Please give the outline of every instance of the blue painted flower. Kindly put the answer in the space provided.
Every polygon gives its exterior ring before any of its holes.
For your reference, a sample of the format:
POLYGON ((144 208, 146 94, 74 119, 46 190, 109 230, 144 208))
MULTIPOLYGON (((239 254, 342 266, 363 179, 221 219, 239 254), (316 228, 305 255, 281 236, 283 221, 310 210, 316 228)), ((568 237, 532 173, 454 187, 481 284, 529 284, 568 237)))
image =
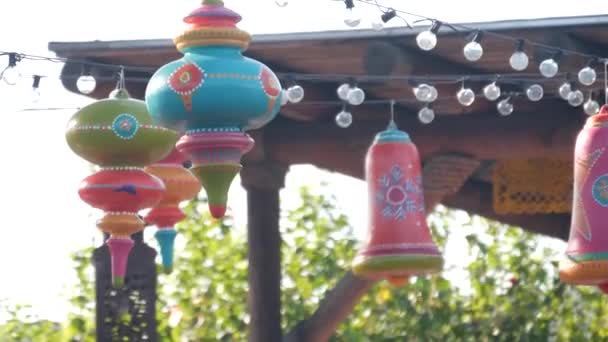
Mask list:
POLYGON ((112 124, 112 129, 115 134, 122 139, 132 139, 136 134, 139 128, 139 123, 137 119, 133 115, 129 114, 119 114, 114 120, 112 124))
POLYGON ((597 203, 604 207, 608 207, 608 174, 604 174, 596 179, 593 185, 592 189, 592 193, 594 198, 597 203))
POLYGON ((408 214, 424 210, 424 205, 422 201, 421 178, 412 179, 405 177, 403 172, 400 166, 394 165, 388 174, 381 176, 379 180, 380 184, 380 192, 376 195, 376 199, 383 205, 383 216, 386 218, 392 218, 400 221, 406 218, 408 214))

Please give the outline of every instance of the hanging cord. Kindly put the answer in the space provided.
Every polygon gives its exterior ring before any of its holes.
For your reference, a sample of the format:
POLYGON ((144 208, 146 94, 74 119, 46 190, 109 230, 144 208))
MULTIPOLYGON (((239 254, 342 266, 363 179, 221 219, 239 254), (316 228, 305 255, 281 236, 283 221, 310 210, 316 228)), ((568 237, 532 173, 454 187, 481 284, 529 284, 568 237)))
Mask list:
POLYGON ((121 65, 120 68, 120 70, 118 74, 119 79, 117 83, 117 89, 122 90, 123 88, 124 90, 126 86, 125 73, 125 67, 121 65))
POLYGON ((396 101, 393 99, 391 99, 390 102, 390 119, 388 127, 389 130, 394 130, 398 129, 395 120, 395 107, 396 101))

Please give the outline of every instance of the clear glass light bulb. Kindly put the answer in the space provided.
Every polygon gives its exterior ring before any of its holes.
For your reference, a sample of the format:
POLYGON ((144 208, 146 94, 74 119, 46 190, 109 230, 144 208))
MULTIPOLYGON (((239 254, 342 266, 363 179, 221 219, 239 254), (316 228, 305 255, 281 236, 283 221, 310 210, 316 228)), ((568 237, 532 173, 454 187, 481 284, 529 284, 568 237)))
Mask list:
POLYGON ((281 106, 284 106, 288 104, 289 103, 288 92, 286 90, 282 90, 281 102, 281 106))
POLYGON ((533 84, 535 85, 532 85, 526 89, 526 95, 530 101, 536 102, 541 100, 543 98, 544 94, 544 90, 542 86, 538 84, 533 84))
POLYGON ((548 78, 554 77, 557 74, 559 70, 559 66, 557 62, 553 59, 552 58, 544 60, 540 65, 539 68, 540 73, 545 77, 548 78))
POLYGON ((590 116, 598 113, 600 109, 600 106, 598 102, 594 100, 590 99, 584 103, 584 110, 586 114, 590 116))
POLYGON ((304 92, 305 94, 303 87, 299 86, 300 85, 296 85, 289 88, 288 89, 288 98, 289 102, 294 103, 298 103, 302 101, 304 97, 304 92))
POLYGON ((578 76, 579 82, 584 85, 589 86, 596 82, 597 76, 596 71, 592 68, 588 66, 579 71, 578 76))
POLYGON ((3 72, 3 78, 4 82, 10 85, 16 85, 20 79, 21 75, 19 71, 16 67, 12 67, 8 66, 3 72))
POLYGON ((437 35, 429 30, 425 31, 421 32, 417 35, 416 40, 417 44, 419 48, 425 51, 429 51, 435 48, 437 44, 437 35))
POLYGON ((381 31, 384 27, 384 23, 380 20, 382 19, 377 19, 372 22, 372 29, 377 31, 381 31))
POLYGON ((280 7, 284 7, 288 5, 288 0, 275 0, 275 4, 280 7))
POLYGON ((438 93, 437 89, 433 86, 430 86, 430 94, 428 100, 428 102, 434 102, 438 97, 438 93))
POLYGON ((463 50, 465 58, 469 61, 473 62, 477 61, 482 57, 483 53, 483 48, 480 43, 473 41, 466 44, 463 50))
POLYGON ((362 104, 364 102, 365 98, 365 92, 360 88, 356 87, 351 89, 350 89, 347 96, 347 102, 351 105, 357 106, 362 104))
POLYGON ((510 99, 505 99, 500 101, 497 105, 497 109, 500 115, 507 116, 513 113, 514 109, 513 105, 510 101, 510 99))
POLYGON ((346 11, 344 21, 345 24, 350 27, 355 27, 359 26, 362 20, 360 14, 359 16, 359 11, 358 11, 354 8, 350 8, 349 10, 347 7, 346 11))
POLYGON ((584 94, 579 90, 573 90, 568 96, 568 102, 571 106, 576 107, 577 107, 583 104, 584 100, 584 94))
POLYGON ((93 92, 95 90, 96 86, 96 81, 94 77, 89 75, 82 75, 77 79, 76 86, 80 93, 85 94, 89 94, 93 92))
POLYGON ((435 116, 434 110, 428 107, 423 107, 418 113, 418 117, 420 121, 424 124, 428 124, 432 122, 434 120, 435 116))
POLYGON ((495 83, 497 82, 492 82, 484 87, 483 92, 485 97, 490 101, 494 101, 498 99, 501 95, 501 88, 495 83))
POLYGON ((345 128, 350 127, 353 121, 353 118, 351 113, 345 110, 342 110, 336 115, 335 120, 337 125, 342 128, 345 128))
POLYGON ((426 84, 421 84, 414 88, 414 94, 417 100, 423 102, 431 102, 435 99, 433 99, 434 96, 436 100, 437 95, 437 91, 433 86, 426 84))
POLYGON ((468 88, 461 88, 457 94, 457 98, 460 104, 464 106, 470 106, 475 100, 475 94, 472 89, 468 88))
POLYGON ((569 82, 565 82, 559 87, 558 92, 561 98, 565 100, 568 100, 568 97, 572 90, 571 89, 571 85, 569 82))
POLYGON ((526 69, 528 67, 529 63, 529 58, 525 52, 521 51, 515 51, 511 56, 509 60, 509 65, 510 63, 511 68, 517 71, 522 71, 526 69))
POLYGON ((348 98, 348 94, 351 89, 351 88, 350 84, 346 83, 344 83, 337 88, 337 94, 340 100, 347 101, 348 98))

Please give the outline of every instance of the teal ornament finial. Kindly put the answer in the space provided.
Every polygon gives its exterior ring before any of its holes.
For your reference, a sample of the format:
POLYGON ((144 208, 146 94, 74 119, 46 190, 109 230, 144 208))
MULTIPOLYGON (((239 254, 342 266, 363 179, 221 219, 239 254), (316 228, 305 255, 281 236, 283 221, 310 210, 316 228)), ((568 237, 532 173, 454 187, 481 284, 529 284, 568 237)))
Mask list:
POLYGON ((398 130, 398 127, 395 122, 394 119, 391 119, 387 127, 387 130, 398 130))
POLYGON ((171 273, 173 268, 174 250, 174 244, 177 233, 175 229, 159 229, 155 234, 155 238, 159 244, 162 261, 162 263, 164 270, 167 274, 171 273))
POLYGON ((391 117, 388 125, 385 131, 378 133, 375 138, 374 143, 379 143, 400 142, 404 143, 411 142, 409 135, 405 132, 400 130, 399 129, 395 121, 395 116, 394 112, 395 100, 391 100, 390 105, 391 103, 391 117))

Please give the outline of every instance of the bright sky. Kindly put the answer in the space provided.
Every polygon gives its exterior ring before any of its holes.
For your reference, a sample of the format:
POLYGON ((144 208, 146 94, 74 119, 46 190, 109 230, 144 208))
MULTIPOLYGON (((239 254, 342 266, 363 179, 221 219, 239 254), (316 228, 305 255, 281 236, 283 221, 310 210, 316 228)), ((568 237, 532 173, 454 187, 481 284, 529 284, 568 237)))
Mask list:
MULTIPOLYGON (((0 210, 2 214, 3 237, 0 241, 0 261, 3 275, 0 279, 0 299, 9 297, 12 302, 34 305, 34 310, 46 318, 62 320, 68 309, 64 301, 65 286, 73 281, 69 255, 73 250, 99 242, 99 236, 94 224, 95 220, 92 210, 78 198, 77 188, 79 181, 90 173, 89 166, 70 151, 64 140, 64 127, 74 110, 48 111, 19 111, 26 108, 77 107, 90 102, 87 98, 71 94, 64 90, 58 80, 61 65, 45 62, 23 62, 18 66, 24 76, 19 86, 10 87, 0 82, 0 117, 5 128, 0 136, 4 162, 0 174, 0 210), (37 103, 31 103, 31 78, 32 74, 49 75, 41 83, 41 100, 37 103)), ((181 25, 181 18, 199 4, 194 0, 150 1, 136 0, 111 0, 101 1, 64 0, 46 1, 22 0, 13 2, 4 9, 0 27, 2 34, 0 50, 49 55, 46 44, 50 41, 113 40, 126 39, 171 38, 181 25)), ((472 1, 442 1, 440 6, 428 6, 429 2, 378 0, 383 4, 451 22, 467 22, 598 14, 605 10, 604 1, 558 2, 552 0, 472 1)), ((244 19, 240 27, 252 33, 277 33, 347 29, 343 23, 344 7, 342 3, 325 0, 291 0, 286 8, 278 8, 272 0, 225 0, 228 6, 243 15, 244 19)), ((293 195, 300 185, 309 183, 311 171, 317 176, 314 184, 323 178, 328 182, 358 231, 364 230, 366 193, 363 182, 346 177, 314 171, 309 167, 295 167, 289 177, 285 195, 293 195)), ((242 216, 246 209, 242 190, 236 181, 230 205, 234 208, 239 224, 243 224, 242 216)), ((373 6, 356 3, 364 18, 361 27, 366 28, 379 13, 373 6)), ((7 63, 6 59, 0 59, 0 65, 7 63)))

